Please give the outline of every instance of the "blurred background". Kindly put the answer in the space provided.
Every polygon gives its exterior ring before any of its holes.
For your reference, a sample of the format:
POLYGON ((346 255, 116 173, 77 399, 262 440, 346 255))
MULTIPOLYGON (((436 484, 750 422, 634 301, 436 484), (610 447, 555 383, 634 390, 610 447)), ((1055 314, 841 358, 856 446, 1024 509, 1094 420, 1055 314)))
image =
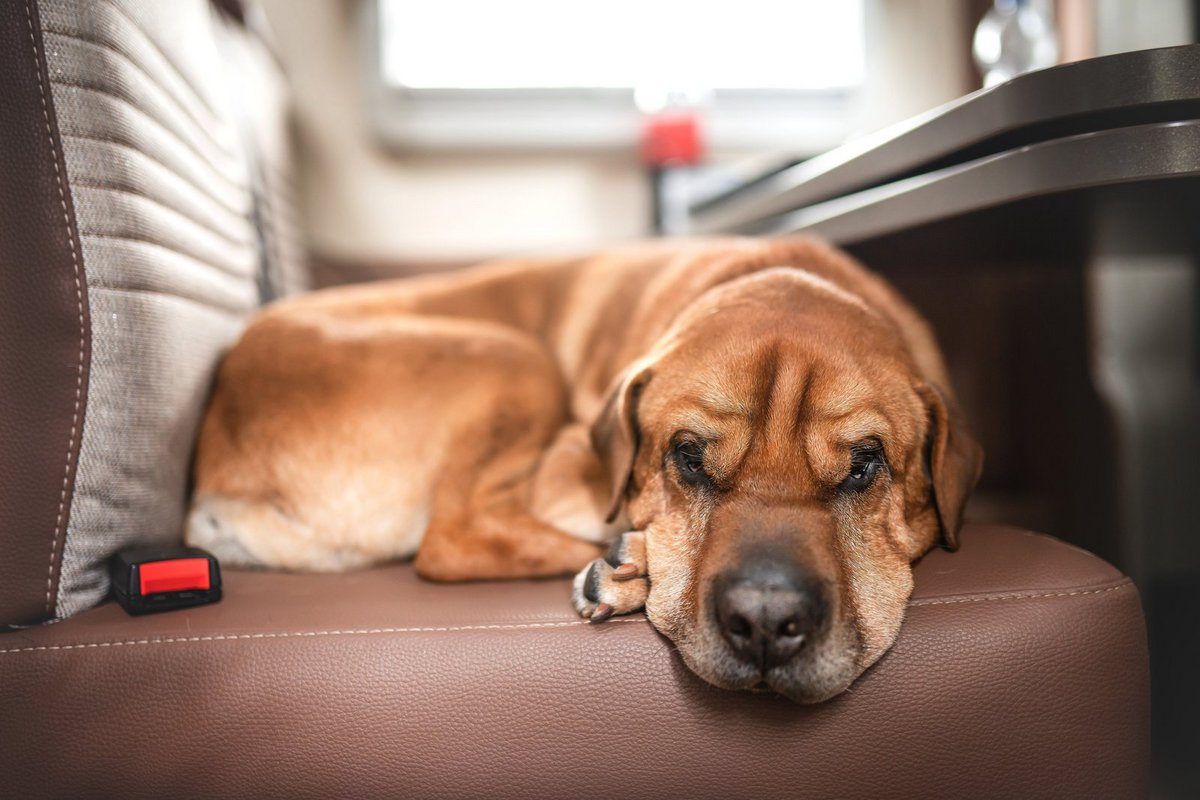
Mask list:
MULTIPOLYGON (((444 270, 503 255, 573 252, 692 227, 687 207, 840 147, 833 160, 862 156, 880 128, 921 125, 939 107, 1030 69, 1119 53, 1197 42, 1199 0, 745 0, 710 2, 608 0, 604 5, 530 0, 494 2, 387 0, 264 0, 262 8, 293 90, 300 227, 315 258, 318 286, 444 270)), ((1195 194, 1163 196, 1153 190, 1123 204, 1110 220, 1051 202, 1021 212, 1043 224, 1001 241, 1004 220, 987 216, 949 248, 945 231, 864 244, 853 252, 884 273, 931 320, 943 345, 959 392, 988 455, 986 472, 968 516, 1043 530, 1098 553, 1136 578, 1147 610, 1153 662, 1156 793, 1162 797, 1200 797, 1200 693, 1191 674, 1200 658, 1200 535, 1189 503, 1200 475, 1193 454, 1200 443, 1200 337, 1195 227, 1183 221, 1157 232, 1155 217, 1168 206, 1184 217, 1198 210, 1195 194), (1079 235, 1059 236, 1068 219, 1079 235), (1038 246, 1012 246, 1022 236, 1038 246)))
MULTIPOLYGON (((435 268, 515 252, 575 250, 647 235, 652 225, 651 188, 641 156, 645 118, 670 94, 696 109, 706 168, 746 174, 776 160, 811 156, 976 90, 984 79, 971 54, 976 28, 993 3, 986 0, 747 0, 707 3, 617 0, 598 6, 542 0, 412 2, 408 0, 267 0, 264 5, 295 95, 304 226, 313 251, 345 268, 373 266, 386 271, 435 268)), ((1044 0, 1033 4, 1055 27, 1059 61, 1195 41, 1191 0, 1044 0)))

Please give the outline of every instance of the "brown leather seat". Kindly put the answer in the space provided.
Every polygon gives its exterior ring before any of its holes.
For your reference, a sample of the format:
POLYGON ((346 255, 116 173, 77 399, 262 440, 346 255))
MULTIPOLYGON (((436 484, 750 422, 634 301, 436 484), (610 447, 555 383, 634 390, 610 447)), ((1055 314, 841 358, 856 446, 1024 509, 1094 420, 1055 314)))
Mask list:
POLYGON ((592 626, 574 617, 565 581, 440 586, 420 581, 406 564, 339 576, 229 572, 220 605, 133 619, 111 603, 61 623, 0 637, 1 786, 7 796, 501 797, 688 796, 1132 798, 1145 795, 1148 763, 1148 687, 1146 645, 1138 595, 1130 580, 1094 556, 1053 539, 1021 530, 977 525, 966 528, 959 553, 933 552, 917 567, 917 588, 898 642, 848 693, 820 706, 802 707, 773 696, 726 692, 701 683, 641 616, 592 626))
POLYGON ((201 0, 23 1, 0 10, 0 381, 0 631, 0 699, 0 797, 578 797, 582 796, 1133 797, 1145 794, 1148 763, 1147 653, 1139 599, 1129 580, 1091 555, 1046 537, 1010 529, 970 526, 959 553, 932 552, 917 568, 917 591, 899 641, 849 692, 823 705, 801 708, 777 697, 720 691, 700 682, 640 616, 592 626, 573 615, 566 581, 446 586, 420 582, 406 565, 342 575, 226 574, 226 597, 219 605, 132 619, 112 603, 87 610, 107 592, 106 559, 123 546, 179 539, 191 442, 211 369, 261 296, 298 287, 301 253, 290 235, 281 79, 258 39, 201 0), (258 100, 237 106, 227 95, 234 73, 258 100))

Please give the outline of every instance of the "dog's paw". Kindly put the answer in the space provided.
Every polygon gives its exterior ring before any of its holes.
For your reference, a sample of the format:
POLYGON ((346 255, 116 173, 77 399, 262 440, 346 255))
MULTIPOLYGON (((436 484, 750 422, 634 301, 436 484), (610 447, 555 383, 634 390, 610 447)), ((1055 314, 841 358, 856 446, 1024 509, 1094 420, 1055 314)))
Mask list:
POLYGON ((623 534, 615 540, 606 558, 594 560, 575 577, 573 593, 573 604, 579 614, 593 622, 602 622, 615 614, 629 614, 642 608, 649 592, 649 580, 647 575, 644 537, 641 532, 632 531, 623 534))

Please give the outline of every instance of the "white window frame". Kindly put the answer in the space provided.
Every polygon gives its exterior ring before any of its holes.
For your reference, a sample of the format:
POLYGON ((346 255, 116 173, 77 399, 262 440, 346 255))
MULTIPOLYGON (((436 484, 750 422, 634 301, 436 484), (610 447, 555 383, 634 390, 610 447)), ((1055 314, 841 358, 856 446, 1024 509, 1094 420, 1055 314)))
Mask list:
MULTIPOLYGON (((643 121, 631 89, 580 88, 510 89, 417 89, 387 84, 383 77, 379 0, 371 0, 362 16, 366 79, 372 128, 384 146, 402 151, 449 152, 469 151, 627 153, 639 148, 643 121)), ((710 153, 778 151, 800 156, 819 153, 841 144, 853 133, 861 89, 716 89, 699 110, 705 147, 710 153)))

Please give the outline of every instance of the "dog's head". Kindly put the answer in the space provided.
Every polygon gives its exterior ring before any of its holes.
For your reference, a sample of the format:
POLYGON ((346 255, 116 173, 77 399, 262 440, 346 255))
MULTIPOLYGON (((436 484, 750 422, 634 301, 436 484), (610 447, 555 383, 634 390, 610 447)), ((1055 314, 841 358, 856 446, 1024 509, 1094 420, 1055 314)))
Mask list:
POLYGON ((801 702, 818 702, 843 690, 894 642, 912 586, 911 562, 940 541, 953 549, 965 501, 978 476, 981 456, 952 401, 920 375, 894 324, 855 296, 798 269, 776 268, 734 280, 708 292, 686 310, 652 352, 620 376, 593 430, 593 441, 613 480, 613 517, 624 510, 633 528, 645 532, 651 590, 645 608, 652 623, 675 643, 690 669, 717 686, 736 689, 769 688, 801 702))

